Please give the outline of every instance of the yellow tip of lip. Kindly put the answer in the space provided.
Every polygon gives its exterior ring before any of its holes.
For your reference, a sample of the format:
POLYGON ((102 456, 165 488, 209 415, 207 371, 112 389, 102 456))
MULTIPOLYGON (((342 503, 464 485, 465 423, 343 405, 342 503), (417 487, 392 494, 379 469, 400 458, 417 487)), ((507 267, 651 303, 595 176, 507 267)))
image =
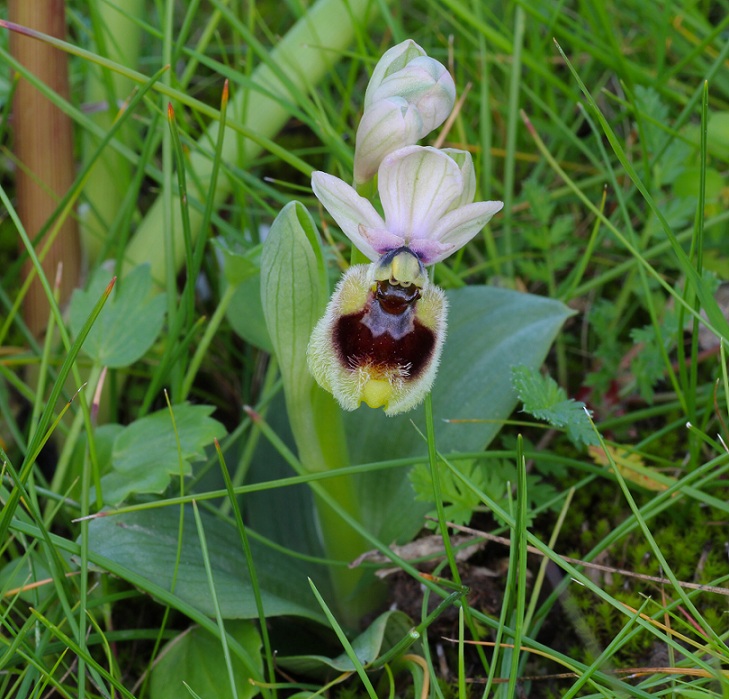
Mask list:
POLYGON ((378 408, 386 406, 392 395, 392 387, 389 381, 381 379, 370 379, 365 385, 362 394, 362 399, 370 408, 378 408))

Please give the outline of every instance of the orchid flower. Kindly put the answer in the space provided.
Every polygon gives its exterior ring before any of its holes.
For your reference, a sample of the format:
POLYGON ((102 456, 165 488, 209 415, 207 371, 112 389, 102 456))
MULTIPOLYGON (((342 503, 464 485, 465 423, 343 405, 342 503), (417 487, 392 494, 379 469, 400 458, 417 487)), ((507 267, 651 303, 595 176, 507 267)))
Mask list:
POLYGON ((384 219, 366 198, 340 179, 318 171, 311 176, 313 191, 343 231, 373 263, 351 267, 336 288, 323 317, 313 331, 307 353, 309 369, 320 385, 333 394, 344 409, 355 410, 363 400, 371 407, 384 407, 387 415, 394 415, 417 406, 433 386, 445 336, 447 304, 443 292, 430 281, 424 267, 443 259, 467 243, 503 206, 502 202, 472 202, 477 187, 470 153, 409 145, 390 154, 380 164, 378 180, 384 219))
POLYGON ((384 219, 369 201, 358 194, 355 189, 340 179, 322 172, 315 172, 312 177, 312 190, 342 230, 360 251, 374 262, 386 253, 404 246, 409 248, 426 265, 441 261, 470 241, 503 206, 501 201, 472 202, 477 184, 470 153, 450 149, 439 150, 431 147, 409 146, 389 154, 380 164, 378 176, 378 187, 384 214, 384 219))

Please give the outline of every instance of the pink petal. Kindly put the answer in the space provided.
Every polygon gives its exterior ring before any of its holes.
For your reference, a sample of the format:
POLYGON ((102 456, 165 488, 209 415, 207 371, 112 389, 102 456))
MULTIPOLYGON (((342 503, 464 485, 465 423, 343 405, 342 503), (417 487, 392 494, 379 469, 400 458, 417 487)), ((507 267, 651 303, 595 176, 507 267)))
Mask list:
POLYGON ((373 261, 379 259, 380 255, 372 244, 377 240, 376 236, 363 237, 360 231, 360 226, 375 230, 385 230, 385 223, 369 201, 361 196, 350 186, 340 179, 322 172, 318 171, 312 174, 312 188, 314 193, 344 233, 360 251, 373 261))
POLYGON ((407 243, 416 239, 433 237, 433 227, 449 208, 452 202, 460 196, 463 184, 460 168, 450 157, 438 150, 430 147, 412 146, 402 148, 387 156, 380 166, 378 187, 389 231, 404 238, 407 243))
POLYGON ((456 250, 462 247, 474 237, 503 206, 503 202, 497 201, 489 201, 485 202, 476 202, 451 211, 438 221, 433 231, 433 239, 438 241, 445 246, 452 246, 452 249, 444 254, 438 254, 428 264, 440 261, 456 250))

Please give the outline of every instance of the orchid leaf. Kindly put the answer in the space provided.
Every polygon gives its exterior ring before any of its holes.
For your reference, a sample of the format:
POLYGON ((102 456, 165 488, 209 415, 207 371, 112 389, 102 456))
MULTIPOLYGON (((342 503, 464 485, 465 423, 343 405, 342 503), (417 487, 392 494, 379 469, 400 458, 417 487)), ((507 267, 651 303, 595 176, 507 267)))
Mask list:
POLYGON ((312 330, 325 308, 327 292, 326 270, 315 224, 309 213, 301 203, 294 201, 285 206, 274 221, 264 244, 261 262, 261 297, 266 324, 286 388, 288 401, 290 396, 301 396, 310 391, 313 381, 306 364, 306 350, 312 330))
MULTIPOLYGON (((181 511, 175 506, 122 514, 95 519, 89 525, 89 549, 129 571, 165 589, 174 589, 175 596, 209 616, 216 616, 192 510, 185 508, 179 563, 177 554, 181 511)), ((320 589, 330 595, 328 575, 324 568, 287 555, 252 539, 250 545, 266 617, 286 615, 300 616, 324 623, 325 619, 307 583, 307 577, 314 579, 320 589)), ((248 572, 248 567, 237 530, 228 522, 201 511, 217 600, 224 619, 248 619, 259 618, 248 572)))
POLYGON ((231 661, 235 677, 236 693, 232 693, 228 680, 228 673, 220 640, 204 629, 198 627, 178 636, 166 646, 160 655, 160 660, 155 665, 151 675, 150 692, 151 699, 175 699, 186 695, 185 684, 201 697, 216 697, 220 699, 249 699, 259 692, 258 688, 249 682, 251 678, 259 681, 262 675, 261 642, 258 632, 250 622, 236 621, 226 624, 226 629, 248 653, 249 659, 254 659, 257 671, 255 676, 240 658, 233 654, 231 661))
MULTIPOLYGON (((448 334, 438 375, 432 393, 437 448, 443 453, 480 451, 487 447, 517 404, 517 395, 512 385, 511 370, 514 366, 540 367, 562 324, 573 312, 560 302, 538 296, 484 286, 473 286, 447 292, 449 309, 448 334)), ((427 445, 424 439, 425 422, 422 410, 388 418, 383 412, 363 407, 345 416, 352 463, 368 463, 410 456, 427 458, 427 445)), ((407 479, 407 467, 359 475, 359 491, 363 523, 383 541, 404 540, 411 538, 422 524, 422 516, 431 508, 428 503, 413 503, 414 495, 407 479)))

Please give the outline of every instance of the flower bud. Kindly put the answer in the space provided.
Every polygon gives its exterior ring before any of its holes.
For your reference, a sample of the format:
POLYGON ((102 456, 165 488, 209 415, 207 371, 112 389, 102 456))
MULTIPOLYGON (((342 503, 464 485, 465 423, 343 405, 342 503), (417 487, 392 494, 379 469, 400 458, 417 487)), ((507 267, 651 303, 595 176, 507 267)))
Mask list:
POLYGON ((369 180, 376 174, 379 164, 387 154, 406 146, 413 145, 443 123, 452 110, 455 102, 455 83, 445 67, 437 61, 427 56, 422 48, 410 39, 386 52, 376 66, 365 94, 364 113, 357 132, 354 171, 355 184, 360 184, 369 180))
POLYGON ((364 104, 366 110, 373 102, 373 96, 384 80, 392 74, 402 69, 411 61, 419 57, 426 56, 425 50, 412 40, 408 39, 393 47, 384 53, 376 65, 366 90, 364 104))
POLYGON ((354 167, 354 182, 365 182, 374 177, 382 160, 387 154, 404 146, 414 143, 419 139, 422 128, 422 120, 418 110, 401 97, 390 97, 380 101, 364 113, 357 130, 354 167))
POLYGON ((371 94, 370 103, 365 102, 365 111, 383 99, 396 96, 403 98, 417 109, 422 118, 422 130, 418 138, 422 138, 443 123, 451 112, 455 103, 455 84, 451 76, 441 63, 427 56, 419 56, 411 61, 403 68, 387 76, 371 94))
POLYGON ((385 254, 378 262, 351 267, 339 283, 322 318, 313 331, 307 352, 310 371, 320 385, 331 392, 345 410, 355 410, 363 401, 372 408, 384 407, 386 415, 394 415, 411 409, 420 403, 431 388, 436 374, 445 335, 447 305, 443 292, 430 282, 421 261, 406 246, 385 254))

